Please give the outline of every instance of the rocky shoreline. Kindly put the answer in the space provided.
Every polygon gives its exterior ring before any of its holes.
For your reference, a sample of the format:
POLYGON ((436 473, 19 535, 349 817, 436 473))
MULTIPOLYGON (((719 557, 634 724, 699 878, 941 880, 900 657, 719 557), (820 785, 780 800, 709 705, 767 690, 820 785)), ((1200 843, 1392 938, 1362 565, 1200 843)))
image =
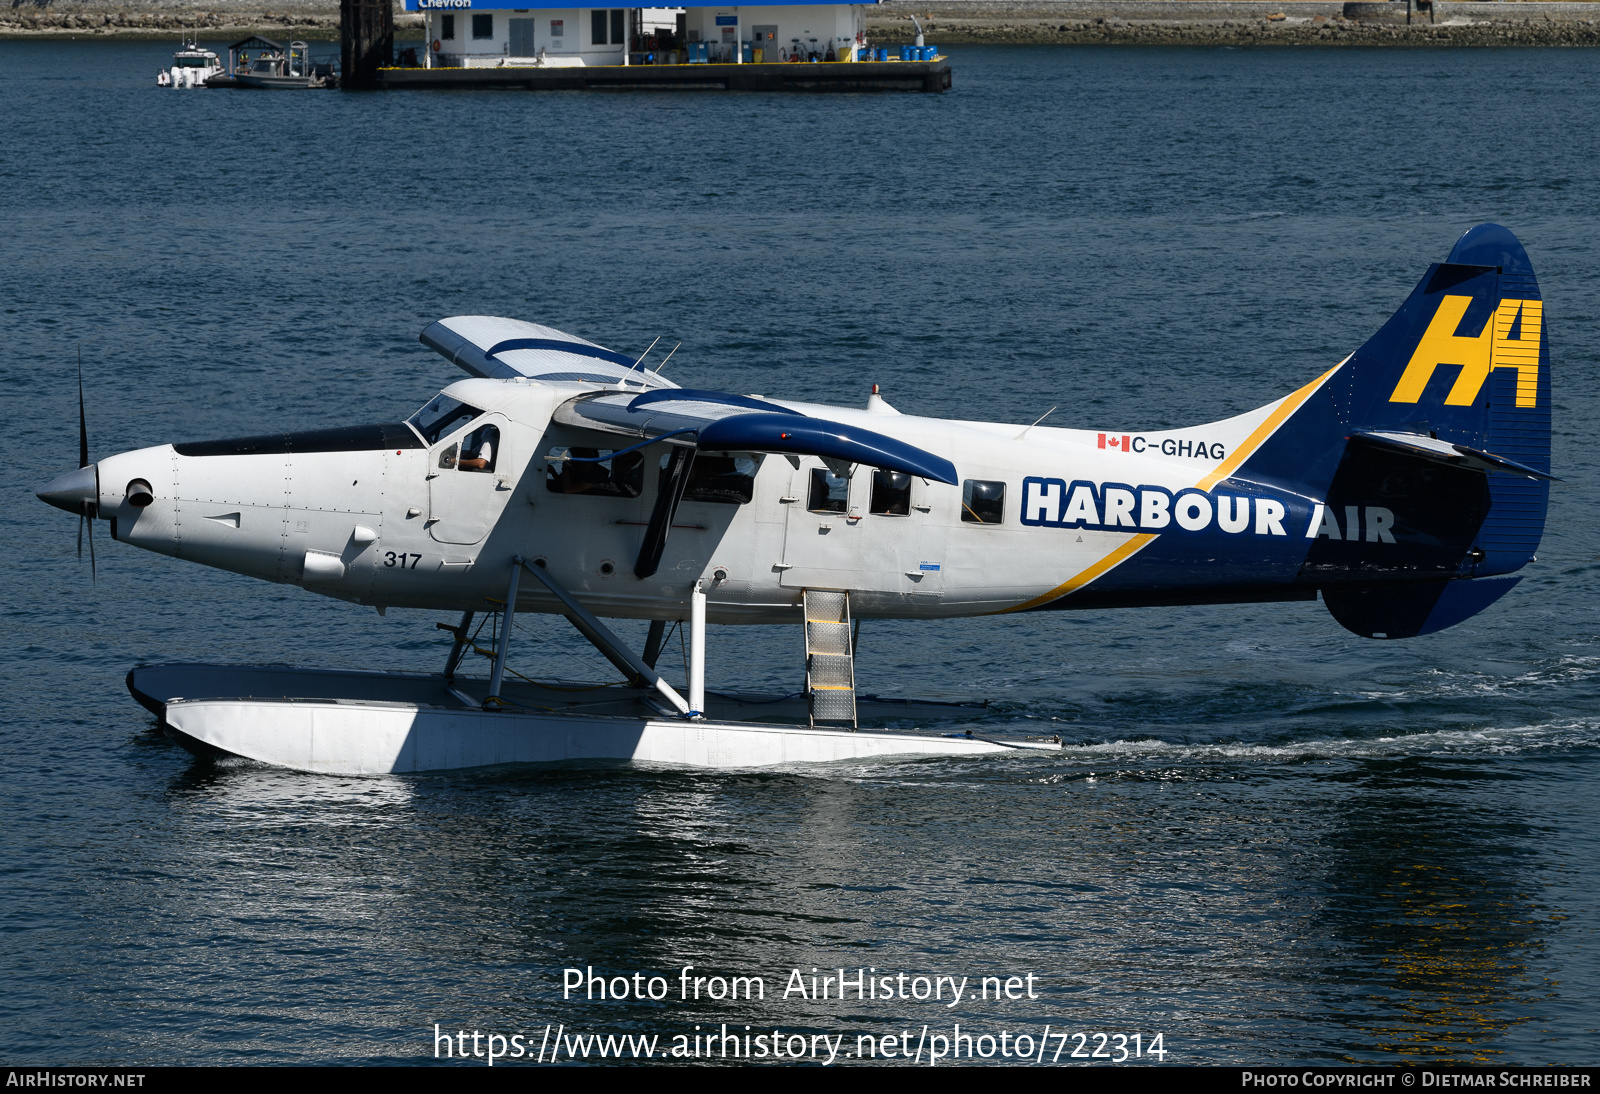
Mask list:
MULTIPOLYGON (((1600 2, 1590 3, 1440 3, 1431 20, 1420 14, 1406 24, 1403 5, 1360 4, 1361 17, 1347 19, 1345 4, 1294 0, 1279 5, 1247 0, 961 0, 891 0, 868 9, 868 35, 882 43, 911 41, 913 13, 922 22, 928 42, 938 45, 1009 44, 1225 46, 1600 46, 1600 2)), ((189 30, 212 42, 257 33, 279 39, 338 40, 338 4, 327 0, 280 0, 269 10, 247 0, 215 0, 207 5, 187 0, 65 0, 13 0, 12 6, 0 8, 0 39, 70 39, 87 38, 172 39, 189 30)), ((401 37, 414 37, 422 24, 420 15, 396 11, 396 30, 401 37)))
MULTIPOLYGON (((939 45, 1000 44, 1251 46, 1600 46, 1600 18, 1584 22, 1479 21, 1456 23, 1398 25, 1366 23, 1334 15, 1298 19, 1143 21, 1100 17, 1069 21, 997 19, 924 20, 927 42, 939 45)), ((887 25, 869 20, 869 33, 885 40, 905 38, 905 23, 887 25)))
MULTIPOLYGON (((0 8, 0 39, 58 39, 102 38, 166 40, 191 31, 210 41, 233 39, 259 33, 272 39, 338 40, 340 23, 338 2, 290 0, 265 9, 258 4, 171 2, 120 3, 91 0, 69 3, 33 0, 22 0, 0 8)), ((411 30, 420 36, 421 18, 418 14, 396 11, 397 31, 411 30)))

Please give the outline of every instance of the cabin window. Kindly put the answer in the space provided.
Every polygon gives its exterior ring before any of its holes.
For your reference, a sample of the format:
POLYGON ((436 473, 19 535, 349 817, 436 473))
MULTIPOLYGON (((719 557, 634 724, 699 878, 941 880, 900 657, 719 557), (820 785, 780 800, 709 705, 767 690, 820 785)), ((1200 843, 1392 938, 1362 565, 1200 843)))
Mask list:
POLYGON ((494 471, 499 447, 499 431, 495 425, 485 425, 472 432, 462 441, 461 455, 457 464, 459 469, 464 471, 490 473, 494 471))
POLYGON ((442 16, 441 25, 440 38, 444 40, 453 40, 455 37, 455 14, 446 14, 442 16))
POLYGON ((964 522, 984 524, 999 524, 1003 522, 1005 482, 974 480, 964 480, 961 517, 964 522))
POLYGON ((625 40, 624 27, 624 9, 611 9, 610 13, 611 35, 611 45, 623 45, 625 40))
POLYGON ((430 446, 460 426, 481 415, 483 411, 453 399, 441 393, 407 420, 430 446))
POLYGON ((870 509, 872 514, 907 516, 910 510, 911 476, 905 473, 876 470, 873 475, 870 509))
POLYGON ((642 492, 644 459, 641 453, 631 452, 611 459, 612 451, 575 446, 554 449, 547 455, 546 486, 550 492, 562 494, 584 494, 607 497, 638 498, 642 492))
MULTIPOLYGON (((759 460, 748 456, 737 457, 698 455, 693 462, 683 496, 684 500, 732 504, 745 504, 752 501, 755 475, 759 467, 759 460)), ((661 456, 658 489, 665 486, 669 456, 661 456)))
POLYGON ((474 39, 489 39, 494 37, 494 19, 492 14, 473 14, 472 19, 472 35, 474 39))
POLYGON ((815 468, 811 473, 808 501, 808 509, 813 512, 826 513, 845 513, 848 507, 849 479, 827 468, 815 468))

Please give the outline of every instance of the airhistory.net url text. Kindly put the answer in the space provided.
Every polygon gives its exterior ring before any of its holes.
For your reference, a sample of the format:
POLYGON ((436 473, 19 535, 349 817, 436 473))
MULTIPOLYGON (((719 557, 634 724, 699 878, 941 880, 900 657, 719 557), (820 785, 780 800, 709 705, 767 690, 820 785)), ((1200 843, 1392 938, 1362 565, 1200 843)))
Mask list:
POLYGON ((509 1035, 459 1030, 451 1034, 434 1025, 434 1057, 483 1061, 490 1065, 507 1060, 547 1063, 592 1059, 741 1060, 781 1059, 819 1061, 825 1066, 843 1060, 878 1060, 934 1066, 947 1061, 983 1059, 1003 1060, 1018 1064, 1045 1064, 1087 1059, 1118 1063, 1149 1059, 1164 1062, 1168 1053, 1162 1033, 1151 1035, 1096 1032, 1064 1032, 1047 1025, 1041 1033, 975 1033, 957 1023, 949 1031, 923 1026, 880 1035, 848 1034, 809 1033, 730 1028, 725 1024, 709 1032, 696 1025, 693 1032, 664 1036, 658 1033, 612 1034, 570 1032, 561 1023, 533 1033, 509 1035))

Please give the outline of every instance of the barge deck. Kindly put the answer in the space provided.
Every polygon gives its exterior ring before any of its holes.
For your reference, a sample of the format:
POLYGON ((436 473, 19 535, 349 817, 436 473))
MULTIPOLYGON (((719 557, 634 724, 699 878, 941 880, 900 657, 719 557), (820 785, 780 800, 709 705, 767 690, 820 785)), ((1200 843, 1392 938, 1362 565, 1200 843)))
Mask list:
POLYGON ((902 91, 939 92, 951 88, 951 66, 947 56, 928 61, 859 61, 855 62, 572 66, 505 65, 500 67, 420 68, 384 67, 377 71, 377 87, 385 89, 670 90, 787 91, 902 91))

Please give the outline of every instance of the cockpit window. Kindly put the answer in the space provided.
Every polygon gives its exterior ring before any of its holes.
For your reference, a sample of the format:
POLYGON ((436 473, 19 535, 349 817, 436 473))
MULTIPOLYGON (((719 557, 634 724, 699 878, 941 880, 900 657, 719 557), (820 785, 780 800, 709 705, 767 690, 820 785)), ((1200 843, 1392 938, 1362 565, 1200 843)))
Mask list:
POLYGON ((430 446, 457 428, 481 415, 483 411, 453 399, 441 393, 411 417, 409 421, 418 431, 430 446))
POLYGON ((499 429, 493 425, 483 425, 467 435, 462 444, 462 453, 456 466, 461 470, 489 473, 494 472, 499 444, 499 429))

